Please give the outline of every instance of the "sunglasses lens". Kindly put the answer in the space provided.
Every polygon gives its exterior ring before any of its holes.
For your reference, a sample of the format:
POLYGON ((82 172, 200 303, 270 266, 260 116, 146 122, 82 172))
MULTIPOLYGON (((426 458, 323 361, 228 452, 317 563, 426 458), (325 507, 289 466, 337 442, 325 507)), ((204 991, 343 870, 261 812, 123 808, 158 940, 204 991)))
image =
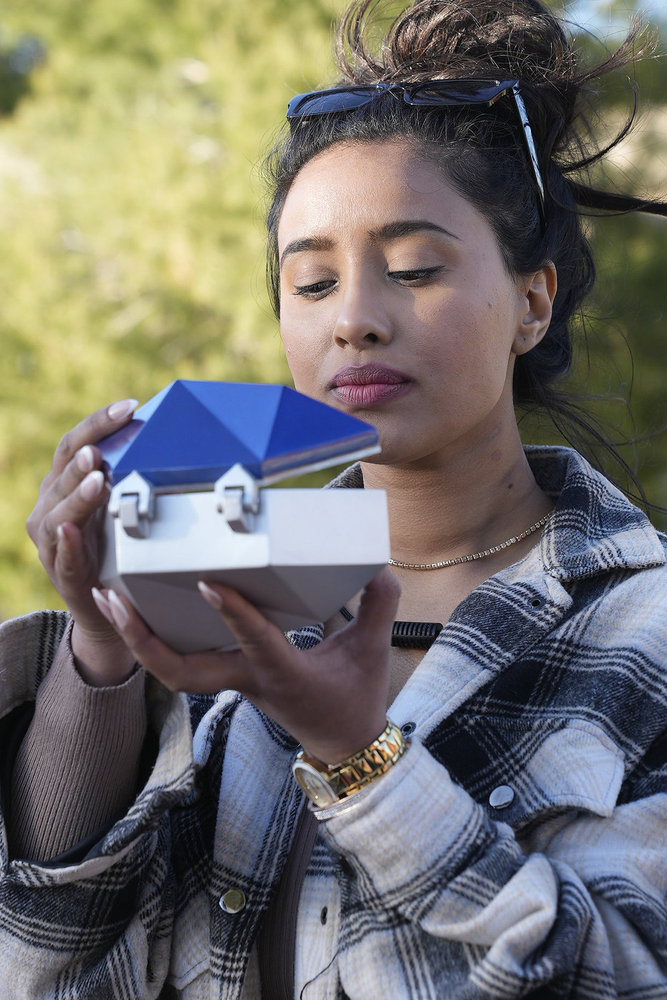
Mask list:
POLYGON ((349 111, 365 105, 379 95, 383 88, 377 87, 359 87, 307 93, 295 96, 289 103, 287 113, 287 118, 349 111))
POLYGON ((478 80, 433 81, 423 84, 418 84, 414 88, 406 89, 405 98, 408 104, 429 106, 446 105, 458 106, 468 104, 483 104, 491 101, 503 91, 504 87, 497 80, 478 80))

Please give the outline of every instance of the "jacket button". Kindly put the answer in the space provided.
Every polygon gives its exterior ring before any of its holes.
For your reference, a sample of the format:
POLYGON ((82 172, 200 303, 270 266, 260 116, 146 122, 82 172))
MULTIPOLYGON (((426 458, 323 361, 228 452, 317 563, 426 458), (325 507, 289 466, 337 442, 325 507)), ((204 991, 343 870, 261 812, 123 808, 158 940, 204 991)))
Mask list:
POLYGON ((495 809, 502 809, 508 807, 513 801, 515 797, 515 792, 509 785, 501 785, 496 788, 490 793, 488 801, 490 806, 495 809))
POLYGON ((242 890, 233 888, 227 890, 221 897, 219 901, 219 905, 224 912, 231 914, 235 914, 243 910, 246 904, 246 897, 242 890))

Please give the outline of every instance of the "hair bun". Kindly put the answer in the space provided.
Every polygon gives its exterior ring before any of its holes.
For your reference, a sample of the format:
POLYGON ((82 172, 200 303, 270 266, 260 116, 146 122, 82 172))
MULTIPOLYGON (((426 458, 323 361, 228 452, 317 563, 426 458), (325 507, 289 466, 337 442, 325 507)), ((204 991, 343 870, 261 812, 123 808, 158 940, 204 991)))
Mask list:
POLYGON ((348 9, 341 22, 337 38, 338 65, 345 78, 352 82, 366 82, 370 79, 413 80, 459 76, 484 77, 510 76, 537 83, 561 82, 572 75, 573 53, 557 19, 535 0, 423 0, 417 0, 403 11, 390 23, 380 45, 376 44, 377 31, 376 20, 381 22, 382 0, 357 0, 348 9))
POLYGON ((517 78, 523 83, 522 90, 543 151, 548 146, 548 157, 558 155, 562 169, 572 171, 597 159, 587 116, 588 99, 594 80, 647 54, 655 48, 656 34, 636 21, 626 40, 597 66, 582 68, 575 46, 567 36, 559 20, 538 0, 416 0, 392 19, 385 0, 354 0, 342 17, 336 37, 336 61, 345 83, 368 83, 378 81, 418 81, 428 79, 466 77, 517 78))

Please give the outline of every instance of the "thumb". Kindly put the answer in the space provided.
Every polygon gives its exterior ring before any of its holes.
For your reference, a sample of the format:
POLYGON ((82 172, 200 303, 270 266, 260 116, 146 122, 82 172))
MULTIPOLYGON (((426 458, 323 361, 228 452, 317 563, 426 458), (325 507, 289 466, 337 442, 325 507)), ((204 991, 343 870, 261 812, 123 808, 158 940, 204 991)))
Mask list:
POLYGON ((354 625, 356 630, 365 634, 368 639, 377 641, 380 645, 385 646, 392 629, 396 615, 401 591, 400 584, 388 567, 384 567, 367 585, 362 594, 354 625))

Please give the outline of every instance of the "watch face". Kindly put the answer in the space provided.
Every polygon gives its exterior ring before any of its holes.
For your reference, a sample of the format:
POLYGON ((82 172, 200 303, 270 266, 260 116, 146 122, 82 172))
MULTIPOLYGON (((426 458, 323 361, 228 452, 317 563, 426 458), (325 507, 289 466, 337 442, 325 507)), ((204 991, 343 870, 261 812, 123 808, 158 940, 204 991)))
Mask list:
POLYGON ((323 776, 312 766, 304 762, 295 762, 293 769, 295 778, 309 799, 319 808, 334 804, 339 800, 323 776))

